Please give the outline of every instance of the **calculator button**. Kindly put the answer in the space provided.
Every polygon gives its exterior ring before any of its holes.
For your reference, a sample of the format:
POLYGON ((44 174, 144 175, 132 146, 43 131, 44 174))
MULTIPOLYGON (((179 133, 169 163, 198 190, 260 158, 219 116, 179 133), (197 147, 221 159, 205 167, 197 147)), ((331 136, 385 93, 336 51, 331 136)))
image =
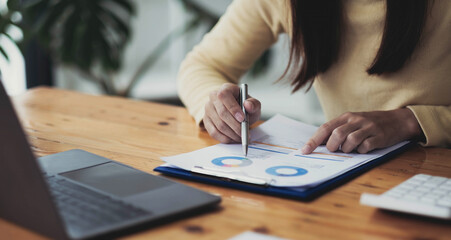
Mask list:
POLYGON ((440 184, 446 182, 447 180, 447 178, 441 177, 433 177, 428 180, 426 181, 429 182, 436 183, 440 184))
POLYGON ((415 187, 409 186, 407 186, 403 184, 399 185, 389 190, 396 190, 394 189, 401 191, 407 192, 411 191, 415 189, 415 187))
POLYGON ((422 181, 417 179, 412 179, 408 180, 408 184, 409 183, 417 185, 420 185, 424 183, 426 181, 422 181))
POLYGON ((428 187, 431 188, 435 188, 439 186, 439 183, 435 182, 425 182, 422 186, 428 187))
POLYGON ((436 202, 436 199, 427 197, 423 197, 419 199, 421 200, 420 201, 424 203, 433 204, 437 203, 436 202))
POLYGON ((428 193, 428 195, 429 196, 433 197, 438 198, 443 196, 443 194, 435 193, 436 192, 432 192, 428 193))
POLYGON ((394 192, 402 194, 404 194, 410 191, 410 189, 403 188, 397 187, 391 190, 390 191, 390 192, 394 192))
POLYGON ((404 195, 400 193, 395 191, 389 191, 391 192, 387 192, 387 193, 383 195, 386 195, 390 197, 396 198, 400 198, 404 195))
POLYGON ((415 188, 421 185, 414 182, 406 182, 402 184, 403 187, 411 189, 415 188))
POLYGON ((439 189, 435 189, 431 192, 436 193, 442 195, 446 195, 447 193, 447 191, 445 190, 439 189))
POLYGON ((432 177, 430 175, 422 174, 418 174, 414 176, 410 179, 417 179, 423 181, 425 181, 429 179, 430 178, 432 177))
POLYGON ((448 190, 446 191, 451 191, 451 185, 447 185, 443 184, 439 186, 439 189, 448 190))
POLYGON ((432 189, 425 187, 421 186, 417 188, 416 191, 426 193, 430 191, 432 189))
POLYGON ((415 192, 411 192, 407 195, 418 197, 419 197, 423 195, 424 195, 424 193, 416 191, 415 192))
POLYGON ((437 206, 438 205, 446 207, 451 207, 451 201, 443 200, 438 200, 437 202, 437 206))
POLYGON ((437 176, 431 176, 424 174, 418 174, 406 180, 395 187, 387 191, 381 195, 377 195, 365 193, 362 194, 360 201, 362 204, 389 210, 397 211, 445 219, 451 219, 451 179, 437 176))
POLYGON ((404 198, 403 199, 411 201, 417 201, 418 199, 418 197, 416 196, 410 195, 406 195, 402 197, 404 198))

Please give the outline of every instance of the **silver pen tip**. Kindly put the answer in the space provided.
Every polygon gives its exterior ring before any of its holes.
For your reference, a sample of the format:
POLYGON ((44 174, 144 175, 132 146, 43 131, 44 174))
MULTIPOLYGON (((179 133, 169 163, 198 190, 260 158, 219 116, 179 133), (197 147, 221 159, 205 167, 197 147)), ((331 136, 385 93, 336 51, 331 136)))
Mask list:
POLYGON ((247 156, 248 151, 248 147, 244 145, 242 147, 244 155, 247 156))

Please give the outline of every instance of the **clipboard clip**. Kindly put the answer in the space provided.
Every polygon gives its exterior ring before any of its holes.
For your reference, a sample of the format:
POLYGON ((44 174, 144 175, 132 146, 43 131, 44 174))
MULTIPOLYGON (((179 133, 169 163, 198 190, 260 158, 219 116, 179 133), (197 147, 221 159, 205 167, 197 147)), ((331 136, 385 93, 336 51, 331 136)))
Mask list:
POLYGON ((193 166, 195 167, 191 168, 191 172, 218 177, 223 178, 230 180, 234 180, 258 185, 268 186, 273 180, 268 180, 260 178, 253 177, 245 175, 242 171, 230 170, 232 171, 223 171, 213 168, 204 167, 200 166, 193 166))

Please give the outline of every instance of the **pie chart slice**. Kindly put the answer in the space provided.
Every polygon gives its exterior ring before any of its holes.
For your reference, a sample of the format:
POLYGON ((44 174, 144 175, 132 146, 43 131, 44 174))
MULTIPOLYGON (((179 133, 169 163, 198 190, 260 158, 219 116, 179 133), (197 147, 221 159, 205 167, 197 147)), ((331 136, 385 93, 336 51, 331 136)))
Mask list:
POLYGON ((288 177, 301 176, 307 174, 308 172, 307 170, 299 167, 291 166, 275 166, 267 169, 266 168, 266 173, 277 176, 288 177))
POLYGON ((252 161, 244 157, 232 156, 226 156, 222 157, 216 158, 211 161, 212 163, 218 166, 225 167, 241 167, 248 166, 252 164, 252 161))

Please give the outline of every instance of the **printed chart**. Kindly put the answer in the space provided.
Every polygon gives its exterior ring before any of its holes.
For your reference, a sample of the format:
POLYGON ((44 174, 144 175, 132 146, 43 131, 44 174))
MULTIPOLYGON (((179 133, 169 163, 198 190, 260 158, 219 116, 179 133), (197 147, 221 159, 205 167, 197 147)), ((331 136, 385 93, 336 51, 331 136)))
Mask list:
POLYGON ((276 176, 288 177, 299 176, 307 174, 308 171, 305 169, 297 167, 291 166, 275 166, 267 169, 266 168, 266 173, 276 176))
POLYGON ((247 158, 243 157, 231 156, 223 156, 225 157, 220 157, 216 158, 211 161, 214 165, 222 167, 241 167, 248 166, 252 164, 252 161, 247 158))
POLYGON ((308 155, 300 154, 300 149, 305 143, 301 141, 296 139, 282 138, 278 138, 266 135, 251 142, 250 149, 265 151, 273 153, 285 154, 286 155, 292 154, 297 157, 303 158, 314 159, 324 161, 328 161, 343 162, 353 158, 351 155, 343 153, 328 153, 326 147, 318 147, 318 150, 308 155))
POLYGON ((188 171, 202 171, 202 174, 208 174, 253 183, 264 181, 271 186, 286 187, 312 187, 381 156, 407 143, 401 143, 386 149, 376 150, 366 154, 330 152, 323 146, 317 147, 312 154, 304 155, 299 150, 317 129, 316 127, 307 125, 285 117, 278 115, 251 130, 251 141, 247 156, 243 156, 241 144, 219 144, 201 149, 188 153, 162 158, 169 164, 188 171))

